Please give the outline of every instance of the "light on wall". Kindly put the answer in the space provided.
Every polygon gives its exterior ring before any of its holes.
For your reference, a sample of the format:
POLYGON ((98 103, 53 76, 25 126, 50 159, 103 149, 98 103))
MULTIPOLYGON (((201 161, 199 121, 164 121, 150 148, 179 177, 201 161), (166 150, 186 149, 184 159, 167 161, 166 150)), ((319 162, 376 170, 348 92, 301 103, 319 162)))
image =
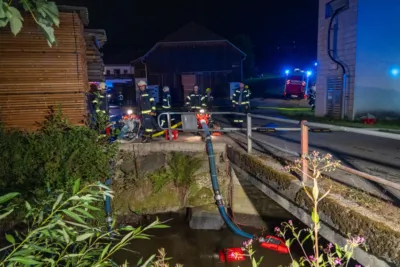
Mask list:
POLYGON ((395 68, 391 70, 391 74, 396 77, 397 76, 399 75, 400 71, 398 68, 395 68))

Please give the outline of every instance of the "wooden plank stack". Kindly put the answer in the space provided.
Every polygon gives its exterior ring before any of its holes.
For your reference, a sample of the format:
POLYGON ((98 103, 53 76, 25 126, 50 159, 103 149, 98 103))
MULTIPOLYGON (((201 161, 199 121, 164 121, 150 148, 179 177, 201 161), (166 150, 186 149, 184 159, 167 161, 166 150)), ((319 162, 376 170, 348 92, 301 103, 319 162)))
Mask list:
POLYGON ((84 35, 84 26, 78 14, 71 12, 60 12, 60 27, 54 29, 58 44, 50 48, 47 43, 42 32, 27 13, 24 17, 24 24, 22 30, 15 38, 8 27, 0 29, 0 120, 6 127, 30 131, 38 128, 38 122, 43 122, 49 111, 49 106, 61 107, 65 116, 72 123, 78 125, 84 124, 87 113, 86 93, 89 89, 88 82, 86 51, 86 45, 84 35))
POLYGON ((89 82, 105 82, 104 71, 104 63, 102 58, 102 54, 99 50, 104 44, 106 41, 106 34, 104 30, 89 30, 85 30, 86 54, 87 60, 88 76, 89 82))

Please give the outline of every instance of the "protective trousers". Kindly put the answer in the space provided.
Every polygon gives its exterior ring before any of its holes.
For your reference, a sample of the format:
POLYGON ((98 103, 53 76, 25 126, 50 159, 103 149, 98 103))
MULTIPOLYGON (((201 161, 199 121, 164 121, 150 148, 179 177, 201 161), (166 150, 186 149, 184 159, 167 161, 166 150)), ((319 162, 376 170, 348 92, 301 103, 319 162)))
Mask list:
MULTIPOLYGON (((234 119, 234 123, 238 125, 238 126, 242 126, 242 125, 244 121, 244 116, 242 115, 235 115, 234 119)), ((235 108, 235 112, 240 113, 244 113, 245 111, 245 105, 236 105, 235 108)))
POLYGON ((151 137, 154 127, 154 120, 153 116, 152 116, 148 114, 143 114, 143 120, 144 132, 143 136, 146 137, 151 137))

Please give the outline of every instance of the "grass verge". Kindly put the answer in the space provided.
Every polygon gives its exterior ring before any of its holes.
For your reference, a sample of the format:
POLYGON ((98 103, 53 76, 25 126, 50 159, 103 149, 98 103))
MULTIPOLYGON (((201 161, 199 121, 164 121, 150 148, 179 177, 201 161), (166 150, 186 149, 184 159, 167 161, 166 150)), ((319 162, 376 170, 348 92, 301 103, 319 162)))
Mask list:
POLYGON ((305 108, 299 107, 293 108, 271 107, 265 107, 262 109, 269 109, 278 113, 281 115, 291 119, 306 120, 312 122, 324 123, 329 124, 341 126, 360 128, 383 129, 389 129, 400 130, 400 121, 396 120, 397 121, 377 121, 377 123, 373 125, 368 125, 361 122, 357 122, 334 119, 329 117, 316 117, 313 111, 310 110, 310 108, 305 108))

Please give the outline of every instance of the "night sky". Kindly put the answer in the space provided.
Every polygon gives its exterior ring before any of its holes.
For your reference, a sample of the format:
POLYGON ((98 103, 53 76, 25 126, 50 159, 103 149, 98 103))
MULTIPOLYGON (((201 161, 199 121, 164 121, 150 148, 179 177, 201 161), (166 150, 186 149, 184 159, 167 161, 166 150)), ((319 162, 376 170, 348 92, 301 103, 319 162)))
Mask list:
POLYGON ((255 62, 259 70, 263 72, 267 71, 278 72, 287 67, 309 67, 316 59, 318 1, 314 0, 301 1, 295 0, 265 1, 260 2, 255 0, 239 1, 235 5, 235 1, 220 0, 214 1, 207 0, 199 1, 177 0, 170 1, 104 0, 58 0, 57 3, 88 7, 89 12, 90 28, 106 29, 108 40, 103 50, 105 63, 127 63, 131 60, 143 54, 155 44, 187 23, 194 21, 202 25, 229 40, 233 40, 236 35, 244 34, 249 36, 254 46, 255 62))

